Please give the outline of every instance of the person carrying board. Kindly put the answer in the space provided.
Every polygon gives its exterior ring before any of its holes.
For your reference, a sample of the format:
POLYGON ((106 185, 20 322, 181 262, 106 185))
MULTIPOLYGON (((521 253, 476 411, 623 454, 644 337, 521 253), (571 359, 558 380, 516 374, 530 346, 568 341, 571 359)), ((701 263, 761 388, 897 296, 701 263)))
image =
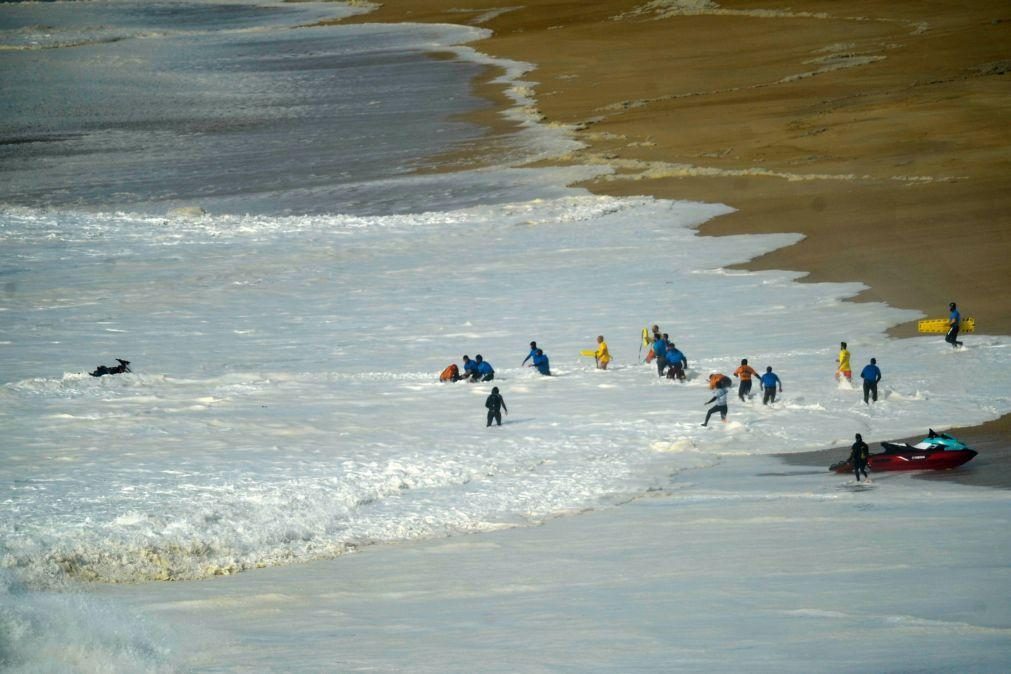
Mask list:
POLYGON ((951 344, 954 349, 962 346, 962 342, 957 340, 960 328, 961 318, 960 313, 957 309, 956 303, 952 302, 949 305, 949 311, 950 311, 948 324, 949 328, 945 338, 946 342, 951 344))

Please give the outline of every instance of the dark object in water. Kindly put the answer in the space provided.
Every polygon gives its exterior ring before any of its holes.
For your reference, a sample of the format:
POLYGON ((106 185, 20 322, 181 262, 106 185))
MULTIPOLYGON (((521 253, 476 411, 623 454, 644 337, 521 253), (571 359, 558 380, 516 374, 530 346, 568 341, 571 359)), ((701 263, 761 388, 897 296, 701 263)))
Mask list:
POLYGON ((106 375, 118 374, 131 371, 129 367, 130 361, 128 361, 116 358, 119 364, 120 365, 109 367, 111 366, 99 365, 95 371, 88 373, 92 376, 99 377, 106 375))

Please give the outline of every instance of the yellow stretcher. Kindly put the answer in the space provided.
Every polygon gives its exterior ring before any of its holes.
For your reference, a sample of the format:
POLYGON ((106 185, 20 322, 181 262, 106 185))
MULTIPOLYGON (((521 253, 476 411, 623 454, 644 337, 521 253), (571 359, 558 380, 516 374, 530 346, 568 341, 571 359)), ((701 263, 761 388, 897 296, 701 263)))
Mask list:
MULTIPOLYGON (((918 332, 922 333, 937 334, 946 334, 949 329, 949 319, 945 318, 931 318, 918 321, 918 332)), ((975 329, 975 321, 973 317, 968 317, 961 320, 959 329, 961 333, 972 333, 975 329)))

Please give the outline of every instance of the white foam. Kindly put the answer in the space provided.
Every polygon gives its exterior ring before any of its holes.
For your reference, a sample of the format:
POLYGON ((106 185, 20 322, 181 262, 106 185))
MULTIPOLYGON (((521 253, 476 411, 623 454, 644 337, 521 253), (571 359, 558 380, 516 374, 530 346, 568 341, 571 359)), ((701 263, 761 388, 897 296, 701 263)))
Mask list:
POLYGON ((4 530, 4 562, 40 579, 64 572, 99 580, 191 578, 341 554, 365 544, 491 530, 609 503, 652 488, 667 475, 712 464, 716 457, 810 449, 850 436, 855 426, 870 440, 998 416, 1008 405, 1008 392, 983 374, 1005 367, 1006 340, 973 336, 974 349, 951 356, 935 338, 892 341, 882 334, 891 323, 918 317, 880 304, 842 304, 862 286, 795 284, 793 272, 723 273, 723 267, 795 239, 791 236, 698 238, 693 227, 726 207, 578 195, 459 210, 379 217, 315 216, 212 216, 181 220, 130 214, 52 213, 27 209, 4 211, 6 241, 32 250, 42 270, 32 294, 13 303, 13 372, 41 372, 54 366, 42 343, 70 338, 82 354, 110 353, 132 359, 133 374, 92 378, 81 372, 15 379, 2 386, 12 448, 30 442, 51 448, 47 477, 68 480, 38 482, 31 459, 10 458, 3 469, 26 510, 18 530, 4 530), (786 389, 774 407, 731 402, 728 422, 703 430, 706 372, 730 370, 742 355, 776 368, 786 389), (90 250, 98 239, 125 261, 103 279, 103 320, 123 333, 66 330, 86 323, 91 304, 60 304, 52 328, 31 318, 35 309, 105 264, 100 257, 67 253, 90 250), (494 366, 511 414, 494 434, 484 428, 483 400, 491 384, 437 384, 436 373, 463 353, 482 353, 494 366), (688 384, 659 381, 652 366, 638 365, 638 332, 653 321, 669 329, 690 360, 688 384), (856 364, 873 352, 886 374, 879 402, 871 407, 834 379, 834 345, 848 337, 856 364), (545 347, 557 376, 547 379, 518 366, 531 337, 545 347), (579 355, 601 333, 609 338, 614 365, 604 372, 579 355), (484 241, 480 257, 466 265, 445 241, 484 241), (55 495, 71 492, 87 498, 70 509, 55 495), (976 381, 968 393, 953 394, 950 380, 976 381), (174 273, 173 294, 163 293, 162 270, 174 273), (738 330, 743 315, 764 330, 738 330))

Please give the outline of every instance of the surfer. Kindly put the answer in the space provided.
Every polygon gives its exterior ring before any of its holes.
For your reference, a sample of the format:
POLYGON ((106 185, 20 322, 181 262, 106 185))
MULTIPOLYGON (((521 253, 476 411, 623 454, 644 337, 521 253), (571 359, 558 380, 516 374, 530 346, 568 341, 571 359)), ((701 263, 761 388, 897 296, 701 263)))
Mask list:
POLYGON ((780 394, 783 390, 780 378, 775 374, 770 366, 768 366, 765 373, 760 377, 763 390, 763 405, 775 402, 777 386, 780 394))
POLYGON ((661 335, 659 336, 655 335, 655 339, 652 346, 658 373, 658 376, 663 377, 667 364, 666 354, 667 350, 667 340, 665 336, 661 335))
POLYGON ((477 362, 469 358, 469 355, 463 355, 462 359, 464 364, 462 379, 468 379, 476 381, 477 377, 477 362))
POLYGON ((957 340, 960 328, 961 316, 954 301, 949 304, 949 311, 950 311, 948 324, 949 328, 945 338, 946 342, 951 344, 954 349, 962 345, 962 342, 957 340))
POLYGON ((684 381, 686 377, 685 370, 688 364, 686 356, 672 343, 668 343, 668 349, 665 356, 668 364, 668 378, 684 381))
POLYGON ((869 477, 867 470, 867 465, 869 454, 869 447, 862 439, 861 434, 857 433, 855 437, 856 442, 852 445, 851 449, 850 462, 853 467, 854 473, 857 481, 860 482, 860 475, 862 472, 865 478, 869 477))
POLYGON ((106 375, 120 374, 126 372, 132 372, 129 367, 130 361, 116 358, 119 364, 120 365, 112 366, 99 365, 94 371, 89 373, 92 377, 100 377, 106 375))
POLYGON ((549 357, 543 353, 543 350, 538 348, 534 353, 532 363, 530 366, 536 368, 539 373, 545 376, 550 376, 549 357))
POLYGON ((739 398, 743 403, 747 395, 749 398, 752 386, 752 377, 758 377, 759 373, 750 366, 747 359, 742 359, 740 365, 733 373, 734 377, 740 379, 738 394, 739 398))
POLYGON ((597 343, 598 345, 594 355, 597 367, 600 369, 606 370, 608 364, 611 360, 607 344, 601 334, 597 338, 597 343))
POLYGON ((491 364, 483 359, 482 355, 478 354, 475 358, 476 362, 476 370, 472 381, 478 381, 478 380, 486 382, 494 380, 494 370, 491 364))
POLYGON ((525 365, 528 361, 536 356, 538 349, 536 341, 530 341, 530 351, 524 359, 521 364, 521 366, 525 365))
POLYGON ((846 342, 840 342, 840 351, 837 358, 838 367, 835 376, 837 380, 842 376, 848 381, 851 381, 852 372, 850 362, 850 352, 848 351, 846 342))
POLYGON ((722 420, 725 424, 728 410, 727 399, 727 388, 721 386, 716 388, 714 396, 704 404, 707 405, 715 401, 717 403, 707 411, 705 421, 701 426, 706 427, 710 418, 715 412, 719 412, 722 420))
POLYGON ((863 395, 865 404, 869 404, 869 397, 877 403, 877 385, 882 377, 881 371, 876 364, 876 358, 871 358, 869 364, 862 369, 861 376, 863 383, 863 395))
POLYGON ((491 426, 494 419, 499 427, 502 425, 502 412, 508 413, 504 398, 500 395, 498 387, 493 387, 492 391, 486 400, 485 406, 488 410, 487 415, 487 427, 491 426))

